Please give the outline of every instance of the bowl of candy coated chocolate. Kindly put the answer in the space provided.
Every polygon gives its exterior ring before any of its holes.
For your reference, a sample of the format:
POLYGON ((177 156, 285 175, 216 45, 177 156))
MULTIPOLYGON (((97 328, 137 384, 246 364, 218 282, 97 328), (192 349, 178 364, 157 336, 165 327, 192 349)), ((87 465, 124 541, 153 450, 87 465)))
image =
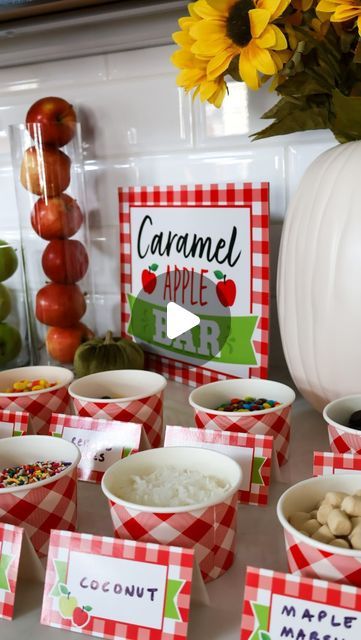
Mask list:
POLYGON ((194 410, 194 418, 196 427, 273 436, 279 464, 283 464, 287 461, 290 435, 290 411, 295 398, 295 392, 289 387, 284 384, 274 381, 253 378, 251 379, 232 379, 215 382, 204 385, 192 391, 189 397, 189 401, 194 410))
POLYGON ((51 413, 67 413, 70 403, 70 398, 68 392, 68 386, 74 378, 73 373, 66 368, 54 366, 29 366, 27 367, 15 368, 0 372, 0 410, 8 410, 13 412, 20 411, 29 413, 30 421, 30 430, 37 434, 47 435, 49 431, 51 413))
POLYGON ((278 499, 277 514, 284 531, 286 550, 289 568, 292 573, 300 576, 323 579, 361 587, 361 474, 351 473, 339 475, 328 475, 310 478, 291 487, 278 499))
POLYGON ((63 439, 49 436, 28 435, 1 439, 0 454, 0 521, 25 528, 39 557, 45 557, 51 529, 60 529, 75 530, 77 511, 77 468, 80 458, 80 451, 74 444, 63 439))
POLYGON ((328 426, 328 433, 331 450, 335 453, 354 453, 361 454, 361 393, 352 395, 341 397, 333 401, 326 405, 323 411, 323 416, 328 426))

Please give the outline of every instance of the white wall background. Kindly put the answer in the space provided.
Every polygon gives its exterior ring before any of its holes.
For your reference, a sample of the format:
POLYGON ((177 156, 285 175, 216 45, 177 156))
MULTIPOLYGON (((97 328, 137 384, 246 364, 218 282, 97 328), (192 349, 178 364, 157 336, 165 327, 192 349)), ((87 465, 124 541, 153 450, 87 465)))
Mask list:
MULTIPOLYGON (((229 95, 220 110, 195 102, 175 87, 176 71, 168 60, 174 46, 164 45, 88 56, 56 60, 11 66, 0 69, 0 237, 14 239, 20 236, 7 125, 23 122, 28 108, 35 100, 48 95, 59 95, 77 106, 82 129, 91 249, 91 265, 94 283, 96 327, 100 334, 109 328, 119 332, 120 322, 119 299, 119 242, 117 188, 121 185, 177 184, 181 183, 268 180, 271 186, 271 314, 271 372, 285 366, 278 334, 275 298, 275 282, 279 239, 288 201, 294 192, 305 169, 314 158, 336 142, 328 132, 310 132, 252 143, 248 136, 266 125, 259 117, 276 99, 266 89, 259 92, 248 91, 244 84, 231 83, 229 95)), ((176 17, 170 31, 177 29, 176 17)), ((39 259, 39 279, 42 274, 39 259)), ((32 242, 30 235, 25 242, 32 242)))

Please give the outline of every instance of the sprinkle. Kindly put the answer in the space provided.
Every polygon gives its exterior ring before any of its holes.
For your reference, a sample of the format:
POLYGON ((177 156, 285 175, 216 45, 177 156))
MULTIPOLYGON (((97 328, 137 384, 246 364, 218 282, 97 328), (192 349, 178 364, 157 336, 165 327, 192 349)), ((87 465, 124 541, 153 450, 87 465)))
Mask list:
POLYGON ((30 484, 52 477, 64 471, 67 467, 71 465, 71 462, 49 461, 38 461, 31 464, 27 464, 4 468, 0 473, 0 489, 13 486, 18 486, 30 484))

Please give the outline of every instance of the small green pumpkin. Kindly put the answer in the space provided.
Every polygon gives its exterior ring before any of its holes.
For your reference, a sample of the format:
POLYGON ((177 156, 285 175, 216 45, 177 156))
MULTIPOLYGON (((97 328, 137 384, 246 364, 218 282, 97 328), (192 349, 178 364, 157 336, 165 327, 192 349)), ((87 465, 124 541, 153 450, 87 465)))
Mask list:
POLYGON ((74 371, 76 376, 80 377, 99 372, 111 370, 130 369, 144 369, 144 353, 140 346, 129 339, 113 337, 112 332, 107 331, 105 338, 95 338, 83 343, 77 348, 74 358, 74 371))

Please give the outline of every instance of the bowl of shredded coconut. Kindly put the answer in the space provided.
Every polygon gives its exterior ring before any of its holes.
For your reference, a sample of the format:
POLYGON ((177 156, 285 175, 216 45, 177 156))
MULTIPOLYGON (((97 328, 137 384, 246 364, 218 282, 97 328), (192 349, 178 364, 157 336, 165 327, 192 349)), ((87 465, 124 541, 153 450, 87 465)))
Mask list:
POLYGON ((127 539, 193 548, 205 581, 213 580, 224 573, 233 564, 237 506, 237 491, 241 483, 242 473, 241 467, 232 458, 213 450, 194 447, 167 447, 140 452, 120 460, 108 468, 102 479, 102 489, 109 502, 110 511, 116 536, 127 539))

